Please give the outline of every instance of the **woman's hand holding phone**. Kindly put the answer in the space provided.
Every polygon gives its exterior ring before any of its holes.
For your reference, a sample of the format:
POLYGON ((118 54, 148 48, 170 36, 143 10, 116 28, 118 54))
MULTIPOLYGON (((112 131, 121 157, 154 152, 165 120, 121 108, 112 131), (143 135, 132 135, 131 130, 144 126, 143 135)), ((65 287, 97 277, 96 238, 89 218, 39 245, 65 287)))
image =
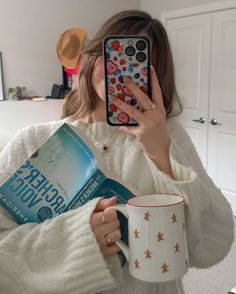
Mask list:
POLYGON ((167 131, 166 122, 166 113, 163 101, 161 89, 158 80, 157 76, 153 67, 151 67, 151 78, 152 100, 143 92, 135 84, 132 80, 124 78, 124 81, 126 85, 139 102, 144 110, 145 111, 141 112, 131 105, 114 96, 111 97, 112 101, 115 105, 137 121, 139 126, 121 126, 120 129, 137 137, 144 151, 156 164, 160 169, 168 174, 173 178, 173 176, 170 164, 169 153, 170 138, 167 131))

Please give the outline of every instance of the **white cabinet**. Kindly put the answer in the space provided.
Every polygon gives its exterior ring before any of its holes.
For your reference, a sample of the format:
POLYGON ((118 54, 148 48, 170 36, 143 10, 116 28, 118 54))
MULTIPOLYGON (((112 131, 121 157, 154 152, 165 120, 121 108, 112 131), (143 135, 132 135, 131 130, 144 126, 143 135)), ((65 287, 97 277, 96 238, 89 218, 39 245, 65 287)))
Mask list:
POLYGON ((169 19, 166 22, 166 27, 168 32, 172 47, 176 72, 176 77, 177 87, 179 94, 183 99, 184 112, 180 117, 180 121, 186 129, 197 149, 204 165, 217 186, 219 186, 231 204, 236 215, 236 158, 235 154, 236 150, 236 9, 228 9, 230 10, 219 11, 196 15, 169 19))
POLYGON ((46 122, 55 120, 59 120, 61 116, 63 104, 63 99, 48 99, 44 101, 30 101, 26 100, 18 101, 12 101, 8 100, 0 102, 0 151, 16 132, 20 129, 30 124, 46 122))

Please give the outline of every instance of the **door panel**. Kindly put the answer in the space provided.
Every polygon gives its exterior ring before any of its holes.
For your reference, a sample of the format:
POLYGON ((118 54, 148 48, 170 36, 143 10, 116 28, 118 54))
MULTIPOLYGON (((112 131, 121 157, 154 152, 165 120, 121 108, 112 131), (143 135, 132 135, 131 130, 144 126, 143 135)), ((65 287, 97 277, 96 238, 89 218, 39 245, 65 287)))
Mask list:
POLYGON ((172 47, 176 77, 177 90, 183 104, 184 110, 179 119, 182 125, 183 125, 193 141, 196 148, 205 167, 206 167, 207 157, 207 136, 208 128, 207 124, 208 114, 209 78, 210 51, 211 33, 211 14, 207 14, 167 20, 167 29, 172 47), (198 122, 192 120, 198 120, 201 118, 205 119, 205 123, 198 122))
POLYGON ((235 154, 236 146, 236 9, 213 13, 213 27, 212 44, 211 75, 209 107, 209 120, 215 119, 220 125, 209 124, 208 163, 208 171, 215 182, 222 190, 232 205, 235 215, 236 213, 236 174, 235 170, 236 164, 236 158, 235 154))

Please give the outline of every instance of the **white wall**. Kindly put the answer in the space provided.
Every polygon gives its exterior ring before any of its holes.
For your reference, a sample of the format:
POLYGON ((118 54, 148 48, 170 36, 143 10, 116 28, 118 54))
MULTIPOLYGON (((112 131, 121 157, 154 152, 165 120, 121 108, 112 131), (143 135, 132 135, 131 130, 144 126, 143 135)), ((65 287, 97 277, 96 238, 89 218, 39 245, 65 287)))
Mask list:
POLYGON ((177 0, 164 0, 166 1, 160 0, 141 0, 141 9, 146 10, 146 11, 151 13, 153 17, 155 17, 159 19, 161 18, 161 13, 163 12, 180 9, 194 6, 207 4, 216 2, 221 1, 228 1, 226 0, 177 0))
POLYGON ((73 27, 83 27, 87 29, 89 37, 93 35, 97 29, 107 17, 121 10, 133 8, 140 8, 140 0, 83 0, 85 1, 76 0, 0 0, 0 51, 2 51, 4 72, 5 89, 19 85, 28 87, 27 95, 38 95, 42 96, 49 95, 51 91, 51 87, 53 83, 62 83, 62 72, 60 64, 56 54, 56 46, 59 36, 67 29, 73 27))
MULTIPOLYGON (((51 88, 53 83, 62 84, 62 68, 56 53, 56 46, 59 36, 67 29, 73 27, 83 27, 87 29, 88 33, 88 37, 92 37, 96 31, 106 18, 122 10, 129 9, 140 9, 140 0, 75 0, 0 0, 0 50, 3 56, 3 70, 5 86, 5 90, 10 87, 14 87, 18 85, 27 87, 26 95, 34 95, 45 96, 51 94, 51 88)), ((0 148, 8 141, 17 130, 31 123, 44 122, 60 118, 62 107, 62 101, 33 102, 25 101, 0 101, 0 148)))

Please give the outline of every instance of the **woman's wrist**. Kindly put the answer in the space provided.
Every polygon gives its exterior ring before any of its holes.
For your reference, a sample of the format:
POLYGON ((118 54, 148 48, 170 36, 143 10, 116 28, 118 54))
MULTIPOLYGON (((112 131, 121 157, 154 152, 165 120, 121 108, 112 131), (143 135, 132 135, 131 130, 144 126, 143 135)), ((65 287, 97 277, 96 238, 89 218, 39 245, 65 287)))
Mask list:
POLYGON ((148 156, 155 164, 160 170, 167 174, 173 179, 174 179, 172 168, 169 155, 169 149, 170 143, 169 141, 168 147, 162 152, 157 153, 153 155, 147 154, 148 156))

